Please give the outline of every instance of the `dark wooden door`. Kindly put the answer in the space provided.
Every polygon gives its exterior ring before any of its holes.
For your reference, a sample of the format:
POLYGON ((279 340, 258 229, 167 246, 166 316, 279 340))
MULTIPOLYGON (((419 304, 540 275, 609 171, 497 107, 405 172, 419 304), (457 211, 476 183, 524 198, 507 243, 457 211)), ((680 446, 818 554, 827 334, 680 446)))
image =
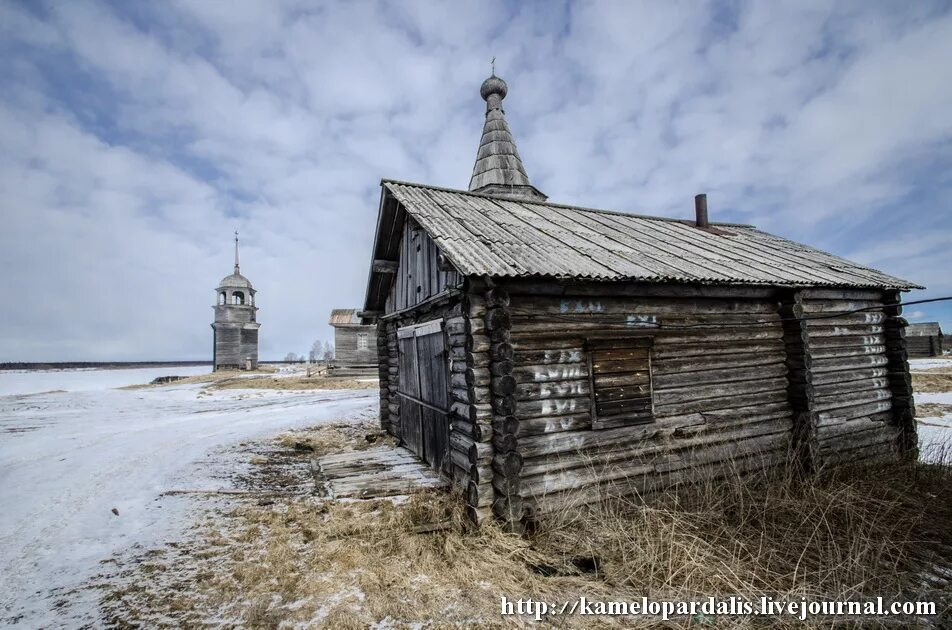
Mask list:
POLYGON ((402 328, 398 332, 400 380, 399 391, 401 398, 400 410, 403 440, 407 447, 434 468, 443 469, 448 466, 449 444, 449 401, 447 356, 441 322, 437 320, 426 324, 402 328))

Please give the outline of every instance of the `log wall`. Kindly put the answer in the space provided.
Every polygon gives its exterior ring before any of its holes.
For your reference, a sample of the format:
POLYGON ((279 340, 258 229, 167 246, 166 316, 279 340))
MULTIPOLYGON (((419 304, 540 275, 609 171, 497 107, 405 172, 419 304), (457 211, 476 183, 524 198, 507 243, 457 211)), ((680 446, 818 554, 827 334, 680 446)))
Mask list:
MULTIPOLYGON (((399 326, 442 318, 446 342, 451 406, 448 471, 455 484, 465 492, 473 521, 496 517, 512 529, 563 506, 570 492, 573 500, 596 501, 614 495, 651 492, 707 475, 716 476, 780 465, 797 456, 808 472, 841 462, 915 449, 914 413, 900 307, 826 318, 830 314, 897 301, 899 296, 875 291, 782 290, 766 288, 652 287, 633 293, 627 286, 587 284, 574 287, 524 281, 498 284, 470 278, 467 292, 391 315, 376 327, 381 380, 381 426, 400 437, 396 330, 399 326), (621 427, 598 417, 592 392, 602 392, 592 348, 613 348, 627 356, 650 346, 650 408, 648 422, 621 427)), ((613 389, 647 386, 640 381, 609 383, 613 389)))
POLYGON ((372 365, 376 363, 376 355, 374 339, 376 333, 374 325, 348 325, 346 326, 335 326, 334 364, 341 367, 356 367, 372 365), (367 344, 365 348, 359 348, 358 335, 367 335, 367 344))
POLYGON ((936 335, 931 336, 919 335, 913 336, 911 335, 906 337, 907 352, 910 357, 928 357, 941 356, 943 352, 943 337, 936 335))
POLYGON ((724 462, 742 468, 785 462, 791 441, 792 411, 789 401, 784 333, 776 300, 771 294, 728 289, 708 297, 678 297, 677 291, 655 297, 566 295, 546 296, 510 287, 510 307, 518 450, 523 460, 519 490, 531 518, 560 505, 562 492, 588 488, 586 495, 595 501, 608 493, 648 491, 696 477, 699 468, 717 469, 724 462), (589 338, 645 334, 654 338, 650 361, 654 422, 615 428, 593 428, 591 356, 589 338))
MULTIPOLYGON (((814 468, 894 452, 901 432, 893 416, 893 394, 890 384, 890 360, 887 354, 887 313, 880 309, 833 317, 825 316, 858 309, 884 306, 883 292, 856 290, 804 290, 802 294, 803 316, 807 318, 805 329, 809 341, 816 422, 816 451, 813 463, 814 468)), ((907 369, 900 365, 897 369, 907 373, 907 369)))

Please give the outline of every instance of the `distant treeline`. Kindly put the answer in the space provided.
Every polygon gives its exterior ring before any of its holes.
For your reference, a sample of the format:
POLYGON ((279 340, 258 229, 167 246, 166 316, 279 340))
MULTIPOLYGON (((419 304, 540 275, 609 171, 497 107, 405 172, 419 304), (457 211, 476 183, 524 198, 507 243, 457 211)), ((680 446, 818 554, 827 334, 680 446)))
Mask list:
POLYGON ((140 361, 138 362, 12 362, 0 363, 0 370, 44 370, 89 368, 102 369, 111 369, 190 366, 211 365, 210 361, 140 361))
MULTIPOLYGON (((0 371, 7 370, 46 370, 91 368, 96 369, 118 369, 164 367, 211 366, 211 361, 138 361, 136 362, 0 362, 0 371)), ((268 361, 259 361, 259 364, 283 364, 289 362, 284 360, 272 360, 268 361)), ((303 363, 304 359, 292 362, 303 363)))

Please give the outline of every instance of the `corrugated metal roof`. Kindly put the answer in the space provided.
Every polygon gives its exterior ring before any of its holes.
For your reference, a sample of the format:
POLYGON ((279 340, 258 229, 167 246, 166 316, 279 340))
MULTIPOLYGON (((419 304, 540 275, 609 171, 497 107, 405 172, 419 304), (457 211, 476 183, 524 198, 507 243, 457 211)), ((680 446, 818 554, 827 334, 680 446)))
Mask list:
POLYGON ((922 287, 811 247, 766 233, 747 225, 712 223, 713 230, 698 229, 693 222, 517 199, 508 199, 416 184, 386 180, 382 184, 418 223, 426 230, 457 269, 465 275, 487 275, 497 277, 543 276, 561 279, 575 279, 775 285, 867 287, 906 289, 922 287))
POLYGON ((906 329, 906 336, 937 336, 942 335, 939 322, 928 322, 926 323, 910 324, 906 329))
POLYGON ((357 315, 358 311, 357 309, 333 309, 328 323, 332 326, 351 325, 355 325, 361 323, 357 315))

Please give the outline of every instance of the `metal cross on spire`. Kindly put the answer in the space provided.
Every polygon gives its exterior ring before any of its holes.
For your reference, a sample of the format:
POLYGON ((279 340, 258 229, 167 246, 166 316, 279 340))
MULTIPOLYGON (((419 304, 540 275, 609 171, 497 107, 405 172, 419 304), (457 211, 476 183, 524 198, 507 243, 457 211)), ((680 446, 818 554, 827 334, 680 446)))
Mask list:
POLYGON ((491 61, 491 75, 494 76, 495 76, 495 56, 494 56, 491 61))
POLYGON ((235 230, 235 258, 234 273, 239 275, 239 245, 238 232, 239 231, 235 230))

